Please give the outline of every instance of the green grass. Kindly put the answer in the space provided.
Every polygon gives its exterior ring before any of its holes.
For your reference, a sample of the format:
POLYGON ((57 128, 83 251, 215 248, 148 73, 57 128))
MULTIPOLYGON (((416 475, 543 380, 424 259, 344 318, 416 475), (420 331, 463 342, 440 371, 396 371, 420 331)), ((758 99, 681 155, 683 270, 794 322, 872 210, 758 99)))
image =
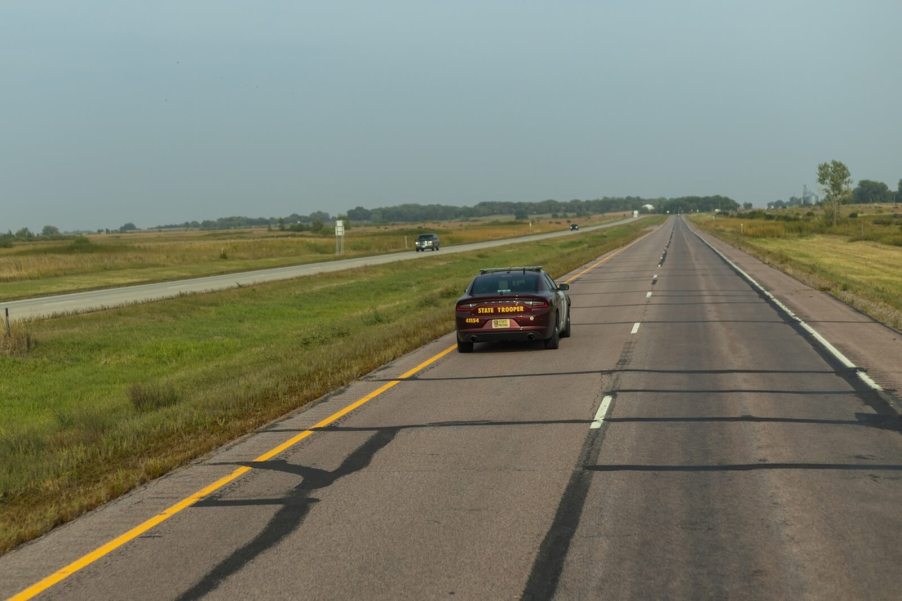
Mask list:
POLYGON ((96 313, 32 322, 27 325, 33 345, 26 353, 0 355, 0 549, 5 551, 130 489, 349 382, 428 341, 453 330, 452 305, 476 270, 487 265, 544 264, 551 274, 561 274, 635 238, 660 217, 584 235, 575 239, 551 240, 455 255, 436 254, 412 266, 393 264, 126 307, 96 313))
MULTIPOLYGON (((711 220, 710 216, 693 217, 694 222, 713 234, 782 270, 811 286, 830 293, 890 327, 902 330, 902 218, 888 214, 873 213, 853 218, 846 217, 835 227, 817 219, 786 221, 751 219, 740 217, 711 220)), ((848 214, 850 207, 843 207, 848 214)))

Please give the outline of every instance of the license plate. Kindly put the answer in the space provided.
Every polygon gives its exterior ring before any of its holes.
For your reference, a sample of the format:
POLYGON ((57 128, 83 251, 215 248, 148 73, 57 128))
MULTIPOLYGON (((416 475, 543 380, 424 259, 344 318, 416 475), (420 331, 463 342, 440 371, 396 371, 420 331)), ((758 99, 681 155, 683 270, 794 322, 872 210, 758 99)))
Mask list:
POLYGON ((492 319, 492 328, 509 328, 511 319, 492 319))

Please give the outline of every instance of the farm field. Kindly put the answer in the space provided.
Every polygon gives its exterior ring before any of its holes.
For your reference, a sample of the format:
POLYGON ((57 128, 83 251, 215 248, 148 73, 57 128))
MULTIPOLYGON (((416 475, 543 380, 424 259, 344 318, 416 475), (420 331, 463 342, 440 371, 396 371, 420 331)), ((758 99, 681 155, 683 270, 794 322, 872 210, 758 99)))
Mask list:
POLYGON ((710 215, 692 217, 695 224, 809 285, 829 293, 891 327, 902 330, 902 215, 893 214, 890 206, 844 206, 845 217, 834 227, 817 218, 782 220, 749 219, 742 217, 712 219, 710 215))
MULTIPOLYGON (((256 229, 210 231, 180 230, 173 231, 97 234, 60 240, 20 242, 9 248, 0 248, 0 300, 9 300, 84 290, 179 279, 332 260, 336 259, 335 238, 330 230, 319 233, 256 229)), ((354 227, 346 232, 342 258, 397 252, 412 251, 416 235, 423 232, 437 232, 444 246, 513 237, 565 229, 570 222, 564 218, 537 217, 531 222, 501 217, 479 220, 396 225, 354 227)), ((621 218, 623 214, 607 214, 578 219, 581 225, 594 225, 621 218)))
POLYGON ((0 412, 0 553, 319 397, 453 329, 452 305, 474 273, 487 265, 543 264, 552 275, 559 275, 636 238, 665 217, 657 216, 585 235, 453 255, 436 254, 418 262, 413 278, 410 265, 392 264, 132 306, 87 314, 32 322, 26 325, 33 346, 26 352, 1 356, 0 412))

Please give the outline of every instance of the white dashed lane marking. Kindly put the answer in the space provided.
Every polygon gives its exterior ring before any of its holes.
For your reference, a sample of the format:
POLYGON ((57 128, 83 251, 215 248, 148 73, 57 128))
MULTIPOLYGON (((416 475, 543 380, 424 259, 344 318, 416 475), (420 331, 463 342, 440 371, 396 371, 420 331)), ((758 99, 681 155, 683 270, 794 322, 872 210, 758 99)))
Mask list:
POLYGON ((590 426, 590 429, 596 429, 600 428, 606 417, 612 401, 613 397, 607 394, 603 399, 593 421, 590 426))

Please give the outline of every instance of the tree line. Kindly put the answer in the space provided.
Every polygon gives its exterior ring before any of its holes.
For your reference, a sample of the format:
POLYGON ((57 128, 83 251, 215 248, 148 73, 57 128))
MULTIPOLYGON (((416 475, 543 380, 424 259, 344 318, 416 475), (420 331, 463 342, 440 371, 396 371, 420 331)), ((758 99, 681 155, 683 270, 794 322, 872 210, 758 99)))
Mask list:
POLYGON ((898 184, 898 188, 895 193, 891 193, 886 184, 869 180, 861 180, 855 189, 851 188, 852 178, 849 169, 842 161, 834 160, 819 164, 817 170, 818 182, 822 187, 825 194, 823 205, 825 212, 825 217, 832 220, 834 226, 837 224, 841 205, 847 203, 861 204, 865 203, 896 202, 902 200, 902 179, 898 184))
POLYGON ((21 228, 15 232, 11 230, 4 234, 0 234, 0 247, 7 248, 11 247, 14 241, 26 241, 38 239, 59 239, 64 237, 56 226, 50 225, 45 225, 40 233, 35 233, 26 227, 21 228))
POLYGON ((779 200, 767 203, 767 209, 780 209, 789 207, 812 206, 826 202, 835 203, 838 198, 841 204, 865 204, 898 203, 902 202, 902 178, 898 183, 895 192, 884 182, 865 179, 860 180, 854 188, 851 187, 851 175, 847 167, 840 161, 832 161, 828 163, 821 163, 818 168, 818 181, 825 193, 824 201, 814 194, 805 194, 801 197, 790 197, 789 201, 779 200), (831 197, 830 193, 831 187, 834 191, 831 197), (830 181, 838 177, 838 181, 830 181))
POLYGON ((214 220, 188 221, 182 223, 157 226, 150 229, 192 229, 213 230, 258 227, 278 227, 282 229, 296 225, 306 225, 311 226, 317 222, 329 222, 332 218, 328 213, 321 211, 316 211, 308 215, 293 213, 285 217, 256 217, 234 216, 219 218, 214 220))
POLYGON ((683 213, 712 211, 716 209, 723 211, 737 210, 739 206, 737 202, 725 196, 689 196, 673 198, 646 198, 629 196, 625 197, 608 197, 591 200, 574 199, 569 201, 548 200, 533 202, 502 202, 498 201, 482 202, 472 206, 456 206, 436 204, 425 205, 412 203, 369 209, 359 206, 346 212, 349 220, 356 222, 370 222, 375 223, 437 221, 511 215, 518 219, 526 219, 535 215, 549 215, 565 217, 580 217, 596 214, 624 211, 634 211, 662 213, 683 213))

